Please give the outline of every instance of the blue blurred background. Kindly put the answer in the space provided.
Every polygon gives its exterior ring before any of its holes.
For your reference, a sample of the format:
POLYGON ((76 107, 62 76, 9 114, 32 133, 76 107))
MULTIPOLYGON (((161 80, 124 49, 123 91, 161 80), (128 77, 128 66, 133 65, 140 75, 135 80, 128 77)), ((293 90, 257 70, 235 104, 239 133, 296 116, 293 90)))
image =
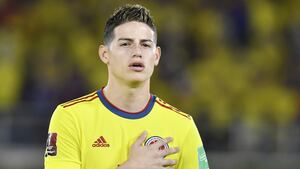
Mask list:
POLYGON ((180 109, 193 115, 205 145, 211 169, 300 169, 300 5, 300 1, 292 0, 146 0, 21 0, 0 0, 0 139, 0 169, 43 169, 43 156, 50 117, 57 104, 83 95, 96 90, 105 85, 107 78, 106 66, 98 59, 97 51, 102 38, 105 21, 116 7, 128 3, 139 3, 150 9, 158 28, 158 43, 162 48, 162 59, 152 80, 152 92, 180 109))

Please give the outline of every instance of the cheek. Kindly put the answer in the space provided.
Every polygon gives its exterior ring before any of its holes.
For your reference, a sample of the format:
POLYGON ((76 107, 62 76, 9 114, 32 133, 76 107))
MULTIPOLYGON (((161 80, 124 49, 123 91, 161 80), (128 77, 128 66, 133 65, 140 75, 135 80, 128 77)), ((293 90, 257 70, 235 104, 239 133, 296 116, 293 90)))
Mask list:
POLYGON ((127 62, 123 59, 118 58, 114 58, 111 63, 111 65, 113 68, 113 69, 122 71, 123 70, 126 65, 127 67, 127 62))
POLYGON ((127 53, 123 50, 116 50, 117 52, 112 53, 110 60, 111 60, 111 64, 112 64, 117 67, 120 67, 126 64, 127 64, 127 58, 128 54, 125 54, 127 53))
POLYGON ((110 59, 109 63, 109 67, 110 71, 117 73, 117 72, 121 72, 123 70, 121 70, 123 66, 124 63, 117 57, 115 56, 111 56, 110 59))
POLYGON ((155 57, 152 57, 148 59, 148 64, 147 62, 148 66, 148 71, 151 72, 153 71, 156 63, 155 57))
POLYGON ((152 56, 150 59, 150 63, 155 66, 156 62, 157 62, 156 57, 153 53, 152 56))

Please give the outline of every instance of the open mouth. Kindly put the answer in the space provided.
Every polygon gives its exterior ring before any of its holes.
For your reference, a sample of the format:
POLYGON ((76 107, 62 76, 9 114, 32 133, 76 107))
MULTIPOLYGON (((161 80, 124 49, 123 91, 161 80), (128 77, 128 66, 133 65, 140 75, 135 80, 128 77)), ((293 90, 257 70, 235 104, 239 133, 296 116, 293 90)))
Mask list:
POLYGON ((135 63, 131 63, 129 66, 130 69, 136 71, 140 71, 144 70, 144 66, 145 67, 143 63, 139 62, 133 62, 135 63))

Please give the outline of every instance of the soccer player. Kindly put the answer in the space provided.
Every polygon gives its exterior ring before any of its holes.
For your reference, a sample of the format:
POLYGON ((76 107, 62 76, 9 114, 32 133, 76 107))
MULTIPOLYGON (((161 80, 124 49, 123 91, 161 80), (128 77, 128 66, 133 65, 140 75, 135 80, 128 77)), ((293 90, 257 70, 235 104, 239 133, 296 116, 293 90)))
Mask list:
POLYGON ((109 75, 107 85, 99 90, 87 95, 59 105, 53 113, 50 124, 45 155, 45 169, 161 169, 165 168, 188 169, 208 169, 208 163, 200 136, 191 116, 168 104, 156 96, 150 93, 150 80, 154 67, 158 65, 162 51, 157 45, 157 34, 155 26, 148 10, 140 5, 125 5, 116 10, 106 23, 104 35, 104 44, 99 47, 99 57, 107 66, 109 75))

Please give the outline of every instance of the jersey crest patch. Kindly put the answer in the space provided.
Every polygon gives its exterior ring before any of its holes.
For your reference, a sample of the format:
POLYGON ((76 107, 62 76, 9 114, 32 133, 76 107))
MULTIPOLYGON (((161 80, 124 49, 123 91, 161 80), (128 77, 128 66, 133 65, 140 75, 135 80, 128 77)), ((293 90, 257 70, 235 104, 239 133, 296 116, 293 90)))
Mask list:
POLYGON ((46 146, 45 157, 49 156, 47 155, 52 156, 56 156, 57 154, 57 148, 56 144, 57 140, 57 133, 48 133, 48 137, 47 139, 46 146))
MULTIPOLYGON (((162 138, 158 136, 150 136, 152 137, 148 138, 144 144, 144 146, 148 146, 153 144, 157 142, 158 141, 163 141, 163 138, 162 138)), ((167 144, 162 145, 160 148, 159 146, 159 150, 162 150, 170 148, 169 147, 169 145, 167 144)))

